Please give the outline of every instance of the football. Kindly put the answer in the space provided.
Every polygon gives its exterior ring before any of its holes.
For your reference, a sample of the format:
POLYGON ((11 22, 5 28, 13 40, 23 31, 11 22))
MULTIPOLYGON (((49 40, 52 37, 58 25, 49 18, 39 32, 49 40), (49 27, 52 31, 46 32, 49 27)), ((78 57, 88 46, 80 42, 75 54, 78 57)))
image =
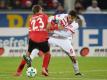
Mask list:
POLYGON ((26 72, 27 76, 30 77, 35 77, 37 73, 37 72, 36 68, 32 67, 29 67, 26 72))

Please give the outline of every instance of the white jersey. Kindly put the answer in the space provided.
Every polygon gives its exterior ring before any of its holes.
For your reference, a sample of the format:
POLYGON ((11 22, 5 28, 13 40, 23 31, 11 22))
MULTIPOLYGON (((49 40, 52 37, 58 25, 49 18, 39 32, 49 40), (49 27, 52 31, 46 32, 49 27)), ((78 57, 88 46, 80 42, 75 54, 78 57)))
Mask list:
POLYGON ((75 56, 76 55, 73 47, 71 43, 72 43, 72 39, 71 41, 73 33, 75 33, 75 32, 78 28, 79 26, 77 22, 75 21, 74 21, 70 24, 68 24, 67 19, 67 15, 69 14, 59 14, 61 15, 56 15, 56 17, 54 16, 49 17, 49 21, 51 22, 53 20, 59 20, 60 23, 60 19, 62 21, 64 21, 64 25, 65 25, 63 30, 55 30, 53 35, 50 37, 48 41, 49 41, 49 44, 54 45, 56 45, 63 49, 66 53, 67 51, 67 55, 68 54, 71 56, 75 56))
POLYGON ((65 18, 65 17, 69 15, 67 14, 57 14, 59 15, 51 16, 49 17, 48 22, 51 22, 53 20, 61 20, 65 18))
POLYGON ((53 36, 59 36, 66 37, 70 37, 74 34, 72 33, 76 33, 75 32, 78 28, 79 26, 77 22, 75 21, 74 21, 70 24, 68 24, 67 19, 68 14, 60 14, 58 15, 57 15, 49 17, 49 22, 51 22, 53 20, 58 20, 60 21, 58 22, 63 21, 64 26, 65 24, 64 28, 65 26, 64 30, 55 30, 53 36))

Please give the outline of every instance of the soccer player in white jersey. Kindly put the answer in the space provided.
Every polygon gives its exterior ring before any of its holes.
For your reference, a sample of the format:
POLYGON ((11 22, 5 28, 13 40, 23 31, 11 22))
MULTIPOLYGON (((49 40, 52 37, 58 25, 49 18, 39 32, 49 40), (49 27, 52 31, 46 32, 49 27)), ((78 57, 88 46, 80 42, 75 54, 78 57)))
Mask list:
POLYGON ((72 39, 73 35, 78 28, 79 26, 77 22, 76 23, 76 18, 77 16, 75 11, 70 11, 69 14, 60 14, 53 17, 54 16, 50 17, 49 21, 56 20, 56 23, 64 26, 64 29, 62 30, 55 30, 53 35, 50 37, 48 41, 49 41, 49 45, 50 44, 56 45, 60 47, 64 50, 71 60, 73 64, 74 72, 75 70, 75 75, 81 75, 80 70, 79 72, 78 62, 77 61, 75 52, 73 47, 71 43, 72 43, 72 39))
MULTIPOLYGON (((59 25, 63 25, 64 27, 64 29, 59 30, 55 30, 53 31, 53 35, 50 37, 48 41, 49 41, 49 44, 56 45, 62 48, 69 57, 71 60, 72 61, 75 74, 76 75, 82 75, 79 70, 78 63, 77 58, 76 60, 76 55, 73 47, 71 43, 72 43, 72 37, 75 32, 78 28, 79 26, 77 22, 76 21, 76 16, 77 18, 76 12, 72 10, 73 11, 71 11, 67 14, 60 14, 55 16, 51 16, 49 19, 49 22, 53 22, 59 25)), ((35 56, 35 53, 38 53, 39 51, 35 49, 36 50, 32 51, 31 55, 30 56, 32 60, 35 56)))

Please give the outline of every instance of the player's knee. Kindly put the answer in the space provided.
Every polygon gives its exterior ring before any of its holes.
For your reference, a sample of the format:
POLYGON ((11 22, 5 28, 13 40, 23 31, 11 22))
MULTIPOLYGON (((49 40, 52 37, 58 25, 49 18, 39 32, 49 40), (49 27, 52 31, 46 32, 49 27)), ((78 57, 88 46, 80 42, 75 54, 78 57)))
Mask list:
POLYGON ((39 53, 39 50, 37 49, 33 49, 32 53, 36 53, 35 54, 39 53))

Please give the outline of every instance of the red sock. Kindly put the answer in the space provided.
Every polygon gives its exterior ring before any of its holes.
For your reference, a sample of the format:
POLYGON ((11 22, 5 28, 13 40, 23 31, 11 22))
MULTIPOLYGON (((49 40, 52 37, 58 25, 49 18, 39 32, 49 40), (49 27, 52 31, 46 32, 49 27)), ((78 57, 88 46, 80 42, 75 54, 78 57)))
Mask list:
POLYGON ((43 66, 46 70, 48 67, 48 65, 50 61, 51 55, 50 53, 44 55, 43 63, 42 68, 43 66))
POLYGON ((21 73, 26 63, 26 62, 23 58, 17 70, 17 72, 21 73))

